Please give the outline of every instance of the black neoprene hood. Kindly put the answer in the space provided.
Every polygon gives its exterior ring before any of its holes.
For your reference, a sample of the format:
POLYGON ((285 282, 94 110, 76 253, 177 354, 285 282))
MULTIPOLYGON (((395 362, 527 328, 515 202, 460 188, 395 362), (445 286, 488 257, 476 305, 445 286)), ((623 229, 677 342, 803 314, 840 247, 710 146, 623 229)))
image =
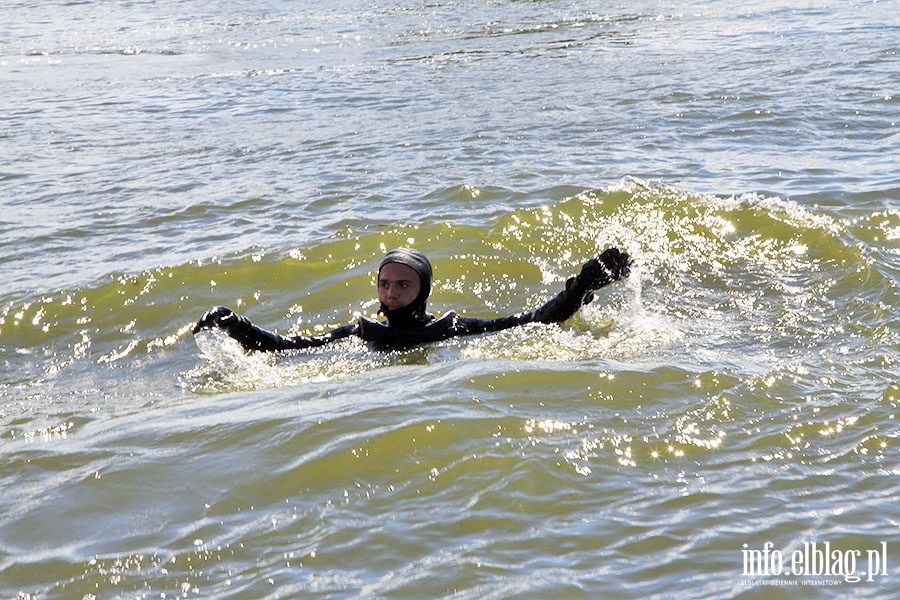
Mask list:
POLYGON ((412 304, 420 305, 424 307, 424 304, 431 292, 433 272, 432 265, 426 256, 418 250, 406 248, 399 248, 390 251, 384 258, 379 267, 379 274, 384 266, 389 263, 397 263, 410 267, 419 275, 421 286, 419 294, 412 304))

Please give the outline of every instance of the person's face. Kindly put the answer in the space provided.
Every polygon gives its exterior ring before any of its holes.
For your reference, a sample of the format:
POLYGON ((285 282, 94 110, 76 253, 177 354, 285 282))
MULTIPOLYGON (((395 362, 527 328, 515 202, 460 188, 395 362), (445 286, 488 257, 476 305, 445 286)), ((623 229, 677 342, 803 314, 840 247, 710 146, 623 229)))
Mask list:
POLYGON ((379 301, 389 309, 393 310, 407 306, 418 297, 421 287, 421 281, 417 272, 409 266, 397 263, 388 263, 380 270, 377 283, 379 301))

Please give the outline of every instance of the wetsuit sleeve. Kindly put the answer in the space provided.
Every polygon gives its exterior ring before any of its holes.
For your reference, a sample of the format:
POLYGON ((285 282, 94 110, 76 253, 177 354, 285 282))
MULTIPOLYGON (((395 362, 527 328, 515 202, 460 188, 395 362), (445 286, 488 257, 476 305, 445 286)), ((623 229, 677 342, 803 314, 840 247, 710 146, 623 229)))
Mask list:
POLYGON ((313 336, 299 336, 287 337, 261 328, 253 324, 245 317, 236 313, 225 307, 219 306, 209 310, 198 320, 193 329, 193 333, 208 328, 217 328, 221 329, 248 351, 260 351, 267 352, 294 349, 299 349, 322 346, 334 341, 358 334, 358 325, 355 323, 336 328, 329 332, 313 336))
POLYGON ((593 296, 586 300, 586 293, 579 292, 571 282, 576 278, 572 277, 567 282, 566 288, 555 297, 537 309, 525 313, 492 319, 488 319, 465 317, 457 317, 454 329, 454 335, 461 336, 500 331, 533 322, 547 323, 562 322, 574 315, 582 305, 589 303, 593 296))
POLYGON ((500 331, 524 324, 529 323, 534 321, 534 311, 527 313, 493 319, 488 319, 465 317, 457 317, 454 329, 453 334, 457 336, 473 335, 483 333, 500 331))

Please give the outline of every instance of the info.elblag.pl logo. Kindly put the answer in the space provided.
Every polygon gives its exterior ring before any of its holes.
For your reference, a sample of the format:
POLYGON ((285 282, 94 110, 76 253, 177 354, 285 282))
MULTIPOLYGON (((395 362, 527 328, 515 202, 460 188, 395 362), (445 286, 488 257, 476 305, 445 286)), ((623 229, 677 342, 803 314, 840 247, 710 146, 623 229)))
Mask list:
POLYGON ((811 582, 804 582, 800 580, 780 579, 775 581, 762 579, 745 580, 745 585, 839 585, 843 583, 873 582, 882 577, 888 576, 887 553, 887 543, 882 541, 877 548, 843 550, 832 547, 830 542, 805 542, 800 546, 789 552, 774 549, 773 542, 766 542, 761 549, 751 549, 745 542, 742 552, 744 578, 819 578, 811 582))

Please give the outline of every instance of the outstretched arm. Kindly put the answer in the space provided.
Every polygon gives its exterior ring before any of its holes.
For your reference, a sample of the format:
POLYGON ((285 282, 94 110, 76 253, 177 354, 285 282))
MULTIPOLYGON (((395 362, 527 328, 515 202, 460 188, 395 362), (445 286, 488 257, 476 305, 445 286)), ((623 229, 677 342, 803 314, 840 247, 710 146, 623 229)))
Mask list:
POLYGON ((232 338, 239 342, 243 348, 249 351, 273 351, 314 347, 322 346, 332 341, 348 337, 357 333, 358 326, 354 324, 342 326, 322 335, 303 337, 304 336, 286 337, 263 329, 253 324, 245 317, 236 313, 224 306, 210 308, 197 322, 191 331, 195 334, 204 329, 220 328, 232 338))

